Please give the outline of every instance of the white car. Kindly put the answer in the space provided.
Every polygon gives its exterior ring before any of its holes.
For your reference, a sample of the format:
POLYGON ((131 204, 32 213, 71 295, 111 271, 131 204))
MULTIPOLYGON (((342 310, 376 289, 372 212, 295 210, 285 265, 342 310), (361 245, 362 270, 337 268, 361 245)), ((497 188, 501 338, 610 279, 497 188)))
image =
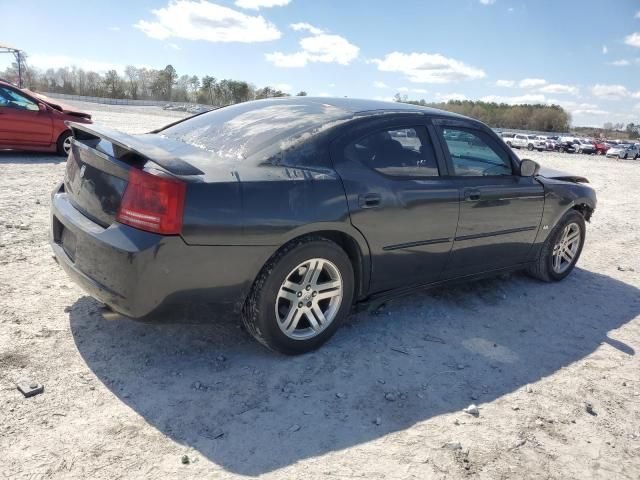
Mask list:
POLYGON ((593 142, 587 139, 576 139, 576 141, 574 142, 577 153, 590 154, 596 153, 596 148, 593 142))
POLYGON ((613 145, 606 153, 606 157, 610 158, 615 157, 619 159, 637 159, 640 155, 640 150, 637 144, 620 144, 618 145, 613 145))

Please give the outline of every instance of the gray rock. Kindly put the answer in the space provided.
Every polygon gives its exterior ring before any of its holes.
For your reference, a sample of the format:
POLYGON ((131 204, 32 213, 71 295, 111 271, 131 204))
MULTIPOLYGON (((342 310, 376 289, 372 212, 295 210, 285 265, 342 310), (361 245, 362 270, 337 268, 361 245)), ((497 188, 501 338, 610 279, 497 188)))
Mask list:
POLYGON ((338 393, 335 394, 337 398, 342 399, 346 397, 347 396, 343 393, 338 392, 338 393))
POLYGON ((396 394, 392 392, 389 392, 385 394, 385 399, 390 402, 394 402, 398 399, 397 398, 396 394))
POLYGON ((379 426, 380 424, 381 426, 382 421, 380 417, 376 417, 374 421, 373 422, 374 424, 379 426))
POLYGON ((21 379, 16 385, 18 390, 23 394, 25 398, 27 398, 43 393, 44 389, 44 386, 34 381, 27 379, 21 379))
POLYGON ((452 450, 462 450, 462 446, 460 442, 455 441, 451 441, 444 444, 443 447, 444 448, 452 450))
POLYGON ((479 417, 480 413, 478 408, 474 403, 463 409, 463 413, 464 412, 475 417, 479 417))
POLYGON ((293 424, 289 429, 290 432, 296 432, 300 430, 301 428, 301 426, 296 424, 293 424))

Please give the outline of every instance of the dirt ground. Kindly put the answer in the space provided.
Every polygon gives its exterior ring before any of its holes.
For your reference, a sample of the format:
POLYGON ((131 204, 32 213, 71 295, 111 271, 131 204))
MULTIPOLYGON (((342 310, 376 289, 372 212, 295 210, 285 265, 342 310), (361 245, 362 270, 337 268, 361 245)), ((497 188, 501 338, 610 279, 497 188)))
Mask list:
MULTIPOLYGON (((246 335, 235 320, 217 320, 214 316, 156 324, 135 322, 108 313, 70 281, 53 260, 47 240, 50 192, 63 175, 64 160, 50 155, 0 153, 0 476, 7 478, 237 478, 246 477, 324 479, 331 478, 398 479, 465 478, 494 479, 640 479, 640 223, 640 161, 617 161, 585 156, 521 152, 546 166, 585 175, 597 190, 599 202, 577 270, 560 284, 543 284, 519 274, 426 292, 390 302, 384 309, 354 315, 324 348, 296 359, 272 354, 246 335), (23 377, 44 384, 44 393, 26 400, 14 384, 23 377), (480 408, 477 418, 462 411, 472 402, 480 408)), ((142 132, 171 121, 177 114, 150 107, 90 107, 97 121, 130 132, 142 132)))

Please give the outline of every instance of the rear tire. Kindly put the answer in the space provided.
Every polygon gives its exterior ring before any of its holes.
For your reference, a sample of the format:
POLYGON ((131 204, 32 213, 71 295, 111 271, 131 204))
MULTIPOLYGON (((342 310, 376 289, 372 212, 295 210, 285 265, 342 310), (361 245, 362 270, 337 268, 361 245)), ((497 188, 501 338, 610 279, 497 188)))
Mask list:
POLYGON ((580 256, 584 244, 586 229, 584 217, 578 212, 570 209, 556 225, 544 243, 539 257, 536 262, 527 269, 527 273, 531 276, 537 279, 545 282, 560 281, 569 275, 575 266, 580 256), (576 241, 575 247, 571 261, 561 260, 564 264, 560 263, 559 268, 554 268, 554 261, 555 253, 560 246, 567 244, 567 238, 577 231, 579 231, 579 237, 576 241), (569 236, 564 235, 569 230, 569 236))
POLYGON ((57 154, 61 156, 68 156, 71 146, 71 137, 72 135, 70 131, 64 131, 60 136, 57 141, 57 154))
POLYGON ((529 151, 533 151, 534 150, 534 146, 532 144, 528 144, 527 148, 529 151))
POLYGON ((243 324, 256 340, 274 351, 289 355, 301 354, 317 349, 331 337, 350 312, 354 294, 354 274, 350 259, 336 243, 321 237, 307 237, 288 244, 273 256, 262 269, 255 282, 244 306, 242 314, 243 324), (340 293, 325 299, 325 293, 333 293, 336 289, 322 290, 322 286, 337 282, 341 284, 340 293), (320 265, 323 260, 325 270, 320 272, 320 277, 313 275, 314 265, 320 265), (311 275, 312 288, 308 288, 307 275, 311 275))

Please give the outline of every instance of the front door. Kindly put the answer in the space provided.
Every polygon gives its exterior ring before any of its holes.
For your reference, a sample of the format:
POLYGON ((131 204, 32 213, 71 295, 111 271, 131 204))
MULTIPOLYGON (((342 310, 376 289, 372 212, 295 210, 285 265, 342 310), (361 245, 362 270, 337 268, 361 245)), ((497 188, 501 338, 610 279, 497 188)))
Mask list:
POLYGON ((421 115, 405 119, 368 121, 332 144, 332 157, 337 171, 343 182, 348 200, 352 224, 363 233, 370 247, 372 268, 370 289, 372 293, 430 283, 439 279, 450 254, 458 219, 458 186, 439 175, 444 166, 444 159, 436 157, 429 133, 432 129, 421 115))
POLYGON ((544 204, 544 188, 534 177, 523 177, 519 175, 517 161, 507 147, 490 133, 474 127, 472 123, 467 126, 459 121, 449 123, 442 121, 438 127, 440 141, 443 145, 453 180, 460 190, 460 216, 451 258, 446 270, 446 277, 450 278, 468 274, 472 274, 515 265, 525 262, 541 222, 544 204))
POLYGON ((11 88, 4 86, 0 86, 0 145, 13 146, 47 146, 52 143, 53 127, 51 116, 48 111, 40 111, 38 104, 30 98, 11 88))

